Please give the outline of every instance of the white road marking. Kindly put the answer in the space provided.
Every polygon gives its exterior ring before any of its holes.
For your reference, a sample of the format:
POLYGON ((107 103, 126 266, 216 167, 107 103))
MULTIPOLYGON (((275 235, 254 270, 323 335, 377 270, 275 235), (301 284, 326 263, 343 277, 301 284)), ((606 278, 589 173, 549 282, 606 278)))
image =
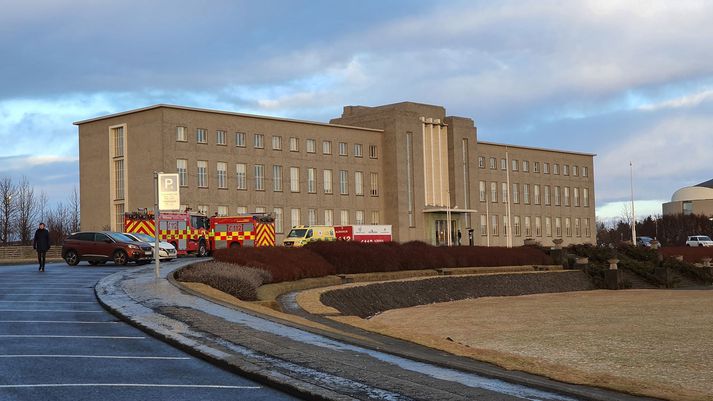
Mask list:
POLYGON ((122 322, 116 321, 75 321, 53 320, 0 320, 0 323, 36 323, 59 324, 118 324, 122 322))
POLYGON ((0 385, 0 388, 29 388, 52 387, 147 387, 170 388, 188 388, 211 389, 261 389, 261 386, 245 386, 223 385, 209 385, 173 384, 161 384, 139 383, 77 383, 75 384, 34 384, 12 385, 0 385))
POLYGON ((65 296, 70 297, 75 296, 73 297, 80 296, 85 297, 91 294, 84 293, 86 294, 74 294, 52 293, 0 293, 0 295, 24 296, 65 296))
POLYGON ((79 359, 83 358, 88 359, 124 359, 147 360, 189 360, 189 357, 174 357, 152 356, 127 356, 105 355, 50 355, 38 354, 16 355, 4 355, 0 354, 0 358, 75 358, 79 359))
POLYGON ((0 312, 46 312, 69 313, 105 313, 105 310, 88 311, 70 310, 46 310, 42 309, 42 310, 38 309, 32 310, 34 309, 0 309, 0 312))
POLYGON ((18 289, 27 290, 45 290, 49 289, 56 290, 83 290, 93 288, 93 286, 87 285, 84 287, 19 287, 15 286, 11 287, 0 287, 0 290, 5 289, 11 289, 20 290, 18 289))
POLYGON ((139 336, 95 336, 87 335, 89 336, 79 335, 0 335, 0 338, 62 338, 85 339, 127 339, 136 340, 145 339, 145 337, 139 336))
POLYGON ((25 301, 19 300, 21 301, 11 300, 0 300, 0 303, 45 303, 50 302, 53 304, 95 304, 98 302, 84 301, 48 301, 44 300, 34 301, 25 301))

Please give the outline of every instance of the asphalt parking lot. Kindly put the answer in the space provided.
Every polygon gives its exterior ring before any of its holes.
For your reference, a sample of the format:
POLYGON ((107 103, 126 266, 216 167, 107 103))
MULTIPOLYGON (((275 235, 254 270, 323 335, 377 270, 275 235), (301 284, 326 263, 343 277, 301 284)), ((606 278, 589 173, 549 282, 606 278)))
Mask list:
POLYGON ((293 397, 221 369, 174 348, 121 321, 103 309, 95 298, 94 286, 98 279, 123 268, 108 265, 92 267, 83 263, 73 269, 64 264, 47 264, 45 273, 38 272, 35 265, 0 266, 0 400, 172 400, 287 400, 293 397))

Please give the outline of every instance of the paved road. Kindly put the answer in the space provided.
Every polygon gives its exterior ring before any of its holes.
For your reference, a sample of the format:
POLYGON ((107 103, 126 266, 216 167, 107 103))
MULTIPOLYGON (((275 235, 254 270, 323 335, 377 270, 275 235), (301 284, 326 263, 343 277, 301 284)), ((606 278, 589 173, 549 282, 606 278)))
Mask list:
POLYGON ((0 400, 99 400, 103 401, 124 400, 286 400, 294 398, 218 368, 172 347, 119 320, 104 310, 98 303, 94 294, 94 284, 102 277, 121 269, 113 266, 91 267, 83 263, 74 268, 61 264, 48 264, 44 273, 38 272, 35 266, 0 266, 0 400))

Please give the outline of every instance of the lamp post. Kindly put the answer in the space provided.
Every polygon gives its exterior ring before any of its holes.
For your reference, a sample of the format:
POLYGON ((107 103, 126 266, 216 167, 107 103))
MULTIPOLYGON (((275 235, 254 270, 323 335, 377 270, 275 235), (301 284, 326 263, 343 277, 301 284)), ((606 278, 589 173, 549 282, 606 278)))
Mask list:
POLYGON ((633 178, 633 165, 630 160, 630 175, 631 197, 632 219, 631 229, 632 233, 632 244, 636 247, 636 223, 635 206, 634 201, 633 178))

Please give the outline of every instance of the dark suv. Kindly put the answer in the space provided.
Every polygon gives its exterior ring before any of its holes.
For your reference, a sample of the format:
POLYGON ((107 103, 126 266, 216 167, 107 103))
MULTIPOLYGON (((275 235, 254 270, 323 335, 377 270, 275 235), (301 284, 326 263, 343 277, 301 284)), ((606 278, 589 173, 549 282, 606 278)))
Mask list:
POLYGON ((120 233, 112 232, 79 232, 71 235, 65 239, 62 248, 62 256, 68 265, 74 266, 83 260, 89 261, 90 265, 97 265, 111 260, 117 265, 125 265, 131 261, 141 264, 147 263, 153 258, 153 248, 148 244, 144 244, 134 241, 120 233))

